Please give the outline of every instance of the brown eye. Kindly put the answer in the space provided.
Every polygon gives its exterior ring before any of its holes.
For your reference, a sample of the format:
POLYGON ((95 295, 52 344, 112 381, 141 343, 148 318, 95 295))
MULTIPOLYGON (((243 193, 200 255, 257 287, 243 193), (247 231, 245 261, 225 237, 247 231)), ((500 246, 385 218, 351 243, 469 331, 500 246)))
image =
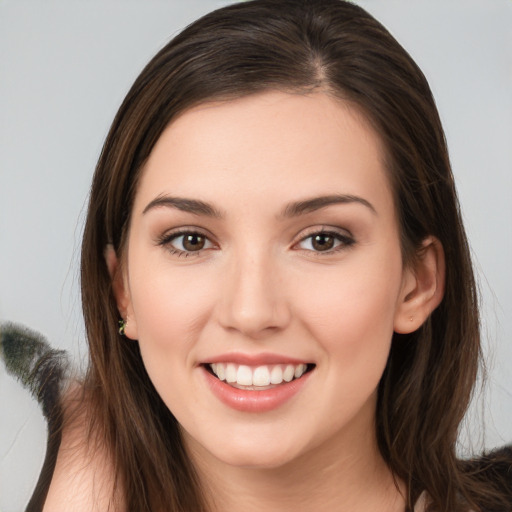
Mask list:
POLYGON ((194 253, 200 253, 202 250, 211 248, 215 246, 206 236, 198 232, 189 231, 191 232, 187 232, 175 233, 164 237, 159 244, 169 249, 171 253, 185 256, 194 253))
POLYGON ((307 250, 316 253, 334 253, 345 248, 349 247, 355 243, 355 240, 349 235, 328 231, 319 231, 304 238, 299 242, 298 247, 301 249, 307 250))
POLYGON ((333 248, 335 243, 335 239, 332 235, 325 233, 320 233, 312 236, 312 246, 315 250, 320 251, 324 251, 329 250, 333 248))
POLYGON ((199 234, 195 233, 191 233, 183 236, 183 248, 187 251, 197 251, 201 250, 205 247, 206 243, 205 237, 199 234))

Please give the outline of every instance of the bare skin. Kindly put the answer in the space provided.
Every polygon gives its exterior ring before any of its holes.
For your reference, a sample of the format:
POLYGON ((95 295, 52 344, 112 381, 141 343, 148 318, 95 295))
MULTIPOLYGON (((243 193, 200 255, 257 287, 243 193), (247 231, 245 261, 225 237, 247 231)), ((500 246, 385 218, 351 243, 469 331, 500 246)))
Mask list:
POLYGON ((95 439, 94 435, 90 437, 88 432, 89 416, 87 401, 84 397, 79 384, 75 384, 64 394, 63 403, 65 414, 63 424, 61 443, 53 476, 43 511, 48 512, 61 512, 77 511, 104 512, 108 510, 115 512, 124 512, 125 508, 123 504, 122 493, 114 491, 114 476, 113 466, 107 453, 100 439, 95 439))
POLYGON ((292 463, 276 468, 269 469, 237 468, 227 468, 204 452, 195 454, 194 449, 201 451, 199 446, 191 446, 192 456, 199 461, 198 469, 203 479, 212 490, 212 511, 219 512, 228 510, 254 512, 264 510, 272 512, 316 511, 320 505, 325 510, 341 512, 359 512, 376 510, 390 512, 403 512, 405 508, 404 494, 405 486, 400 482, 395 482, 389 469, 380 456, 375 442, 368 442, 373 436, 373 432, 365 430, 361 424, 362 429, 351 439, 345 439, 346 445, 331 443, 306 453, 292 463), (357 454, 353 446, 360 446, 363 439, 365 448, 357 454))

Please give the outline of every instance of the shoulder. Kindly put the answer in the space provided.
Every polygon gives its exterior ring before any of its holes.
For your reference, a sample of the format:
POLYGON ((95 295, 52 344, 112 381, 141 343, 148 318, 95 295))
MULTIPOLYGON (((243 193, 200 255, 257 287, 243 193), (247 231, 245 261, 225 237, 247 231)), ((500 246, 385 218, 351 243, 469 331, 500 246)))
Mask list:
POLYGON ((120 493, 115 491, 114 468, 104 444, 99 436, 91 434, 90 417, 92 410, 79 386, 75 385, 67 394, 63 402, 63 419, 60 445, 53 474, 48 491, 43 511, 48 512, 72 511, 81 512, 107 511, 118 512, 123 511, 120 493))
POLYGON ((94 431, 92 419, 94 411, 81 385, 75 384, 66 394, 63 400, 63 419, 61 433, 61 440, 52 479, 50 484, 43 511, 60 512, 72 510, 78 512, 90 512, 101 511, 122 512, 124 509, 120 495, 116 490, 114 475, 114 466, 101 435, 94 431))

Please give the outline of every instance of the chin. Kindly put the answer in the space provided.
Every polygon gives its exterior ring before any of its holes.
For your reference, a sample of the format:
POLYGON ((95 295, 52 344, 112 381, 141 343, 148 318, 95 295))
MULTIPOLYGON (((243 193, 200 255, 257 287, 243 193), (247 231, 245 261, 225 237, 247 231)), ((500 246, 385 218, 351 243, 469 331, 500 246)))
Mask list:
POLYGON ((214 458, 219 463, 233 467, 251 469, 276 469, 287 465, 300 457, 303 452, 308 450, 300 448, 304 445, 297 439, 288 438, 286 443, 283 443, 283 436, 278 434, 268 437, 263 435, 259 437, 255 435, 237 435, 232 432, 219 438, 213 435, 203 442, 197 439, 192 439, 185 435, 185 442, 192 457, 204 460, 214 458))
POLYGON ((287 465, 297 459, 298 454, 279 451, 280 452, 263 450, 256 446, 249 450, 238 449, 229 454, 224 453, 217 456, 222 462, 231 466, 245 469, 258 470, 267 470, 278 469, 287 465))

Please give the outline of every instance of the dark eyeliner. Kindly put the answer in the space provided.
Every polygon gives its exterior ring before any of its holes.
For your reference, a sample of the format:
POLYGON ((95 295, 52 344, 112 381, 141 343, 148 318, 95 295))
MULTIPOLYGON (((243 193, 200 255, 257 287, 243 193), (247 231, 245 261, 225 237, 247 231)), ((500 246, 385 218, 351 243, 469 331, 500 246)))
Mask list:
POLYGON ((198 256, 202 254, 205 249, 201 249, 197 251, 191 251, 181 250, 174 247, 171 244, 172 241, 181 236, 190 235, 198 235, 205 238, 205 239, 210 240, 208 236, 202 232, 198 230, 190 229, 178 229, 177 231, 167 232, 157 237, 156 241, 157 245, 165 248, 171 255, 175 255, 179 257, 189 257, 198 256))
POLYGON ((355 238, 351 235, 346 235, 334 230, 330 229, 321 229, 312 232, 305 236, 301 238, 296 245, 301 243, 309 239, 318 235, 324 235, 332 237, 336 240, 340 242, 340 245, 331 249, 324 251, 317 251, 309 249, 299 249, 319 257, 326 257, 348 249, 354 246, 356 242, 355 238))

